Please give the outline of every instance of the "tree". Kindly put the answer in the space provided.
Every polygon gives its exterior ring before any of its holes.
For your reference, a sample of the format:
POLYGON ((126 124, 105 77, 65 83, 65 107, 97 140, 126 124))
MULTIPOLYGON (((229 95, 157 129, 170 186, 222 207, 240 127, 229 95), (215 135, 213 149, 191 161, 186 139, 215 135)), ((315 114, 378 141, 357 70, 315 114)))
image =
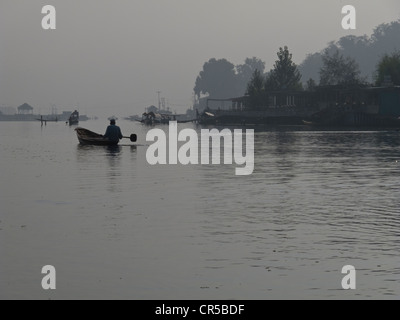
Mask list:
POLYGON ((318 84, 320 81, 319 70, 321 69, 322 65, 322 54, 319 52, 313 54, 308 54, 304 61, 299 65, 299 70, 302 75, 303 80, 304 79, 311 79, 309 78, 315 79, 318 84))
POLYGON ((315 81, 313 81, 315 80, 311 78, 307 81, 306 86, 306 91, 315 91, 317 85, 315 81))
POLYGON ((262 93, 264 89, 264 78, 261 72, 262 71, 260 71, 256 69, 253 73, 253 74, 250 81, 247 86, 246 96, 247 95, 257 95, 262 94, 262 93))
MULTIPOLYGON (((370 81, 377 80, 373 76, 376 71, 376 67, 382 57, 388 52, 392 52, 399 49, 400 19, 394 22, 382 24, 376 27, 371 35, 357 36, 350 35, 342 37, 337 41, 329 42, 326 49, 330 51, 330 54, 334 54, 337 49, 345 56, 356 59, 361 71, 361 76, 370 81)), ((319 71, 322 66, 322 56, 326 50, 308 55, 304 61, 300 64, 299 69, 304 79, 314 78, 319 83, 319 71)))
POLYGON ((284 90, 297 90, 301 89, 301 76, 296 64, 292 60, 292 55, 289 51, 287 46, 283 47, 285 48, 280 48, 277 54, 278 58, 274 65, 274 69, 272 69, 267 77, 265 84, 265 91, 284 90))
POLYGON ((391 82, 395 85, 400 85, 400 51, 390 55, 386 54, 380 61, 378 64, 376 72, 376 85, 382 85, 389 76, 391 82))
POLYGON ((256 69, 253 73, 253 74, 250 81, 247 86, 246 95, 250 96, 250 104, 251 106, 255 107, 261 103, 262 103, 262 99, 264 91, 264 78, 262 72, 256 69))
POLYGON ((326 50, 322 57, 323 65, 320 71, 320 85, 343 85, 360 84, 365 80, 360 77, 361 72, 357 63, 355 60, 349 57, 345 58, 337 49, 332 55, 326 50))
POLYGON ((255 71, 258 70, 261 75, 263 75, 265 71, 265 62, 255 57, 251 58, 246 58, 245 63, 241 65, 236 66, 237 74, 237 90, 243 94, 247 89, 248 85, 251 80, 253 76, 255 71))
POLYGON ((209 95, 209 97, 218 98, 228 98, 232 97, 236 95, 236 77, 235 66, 231 63, 225 59, 217 60, 213 58, 204 64, 203 69, 200 73, 196 80, 196 83, 194 89, 195 93, 200 99, 201 95, 209 95))

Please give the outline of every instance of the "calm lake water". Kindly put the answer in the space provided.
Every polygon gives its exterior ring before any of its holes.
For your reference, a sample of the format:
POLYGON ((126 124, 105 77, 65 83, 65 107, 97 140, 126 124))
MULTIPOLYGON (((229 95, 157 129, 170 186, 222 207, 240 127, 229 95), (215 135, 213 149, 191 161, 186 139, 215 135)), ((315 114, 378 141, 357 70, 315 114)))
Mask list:
MULTIPOLYGON (((0 299, 9 299, 327 299, 400 299, 400 133, 395 131, 311 131, 304 128, 278 128, 255 132, 255 169, 253 175, 245 177, 234 176, 235 165, 211 166, 149 166, 146 161, 146 127, 130 122, 120 121, 120 125, 125 135, 137 132, 140 145, 133 147, 128 139, 117 149, 79 146, 74 130, 63 123, 51 123, 43 127, 38 123, 0 123, 0 202, 0 299), (46 265, 54 265, 57 271, 57 291, 43 291, 41 268, 46 265), (357 289, 352 291, 341 290, 342 268, 352 264, 357 270, 357 289)), ((103 134, 108 121, 89 121, 80 125, 103 134)))

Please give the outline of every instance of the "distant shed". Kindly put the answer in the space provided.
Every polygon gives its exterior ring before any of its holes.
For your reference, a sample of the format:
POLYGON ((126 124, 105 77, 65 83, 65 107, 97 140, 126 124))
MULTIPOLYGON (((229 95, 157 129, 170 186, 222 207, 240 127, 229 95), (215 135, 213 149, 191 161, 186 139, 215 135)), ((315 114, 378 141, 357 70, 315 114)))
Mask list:
POLYGON ((16 109, 18 109, 18 114, 33 114, 33 110, 34 108, 28 104, 26 103, 24 103, 24 104, 20 106, 16 109))

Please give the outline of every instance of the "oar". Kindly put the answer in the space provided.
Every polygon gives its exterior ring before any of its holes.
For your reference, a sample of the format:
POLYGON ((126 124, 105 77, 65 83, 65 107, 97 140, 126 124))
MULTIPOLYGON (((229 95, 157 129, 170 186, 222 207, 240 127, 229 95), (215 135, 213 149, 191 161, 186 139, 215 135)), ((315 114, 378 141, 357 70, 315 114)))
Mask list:
POLYGON ((129 139, 130 139, 131 142, 136 142, 137 140, 137 135, 135 134, 131 134, 130 137, 124 137, 122 138, 129 139))

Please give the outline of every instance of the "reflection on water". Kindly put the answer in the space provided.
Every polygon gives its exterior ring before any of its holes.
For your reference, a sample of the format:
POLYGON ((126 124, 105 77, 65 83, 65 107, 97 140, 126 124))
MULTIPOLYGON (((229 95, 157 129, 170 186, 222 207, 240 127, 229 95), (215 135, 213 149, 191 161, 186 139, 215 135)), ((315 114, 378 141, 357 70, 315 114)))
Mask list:
POLYGON ((121 146, 108 146, 106 149, 106 156, 109 166, 107 172, 107 178, 108 190, 112 193, 121 192, 119 179, 122 175, 121 164, 121 146))
MULTIPOLYGON (((340 267, 350 263, 362 269, 364 277, 381 277, 381 285, 374 293, 366 291, 367 284, 361 282, 364 297, 399 295, 399 287, 393 279, 399 279, 400 271, 397 258, 393 260, 399 248, 400 204, 400 186, 397 178, 399 173, 400 143, 398 135, 382 132, 259 132, 256 136, 256 168, 252 178, 239 179, 233 176, 227 177, 222 184, 220 176, 208 171, 201 185, 203 205, 199 211, 204 213, 203 230, 209 240, 207 256, 208 266, 215 269, 241 265, 258 269, 268 279, 273 273, 274 279, 260 280, 256 286, 261 291, 277 279, 284 280, 279 285, 283 288, 291 285, 285 279, 291 279, 301 287, 311 286, 315 288, 336 289, 337 273, 340 267), (216 242, 224 249, 220 251, 213 250, 216 242), (320 278, 313 272, 325 274, 325 281, 320 278), (302 279, 308 279, 309 283, 302 283, 302 279)), ((335 293, 326 291, 326 297, 335 297, 335 293)))
MULTIPOLYGON (((33 298, 227 299, 324 298, 399 298, 400 269, 398 255, 400 240, 400 184, 400 141, 398 132, 275 130, 257 131, 255 137, 255 169, 253 175, 242 177, 234 175, 233 165, 184 166, 180 165, 151 166, 145 161, 146 146, 121 145, 117 147, 77 146, 75 134, 67 128, 54 126, 25 128, 26 124, 5 129, 4 134, 13 136, 13 144, 1 142, 1 180, 14 182, 0 185, 2 208, 0 215, 0 244, 8 259, 0 259, 0 297, 16 295, 33 298), (58 276, 62 289, 52 293, 42 292, 35 281, 39 275, 31 271, 51 262, 63 271, 58 276), (341 267, 350 264, 357 268, 357 292, 341 291, 341 267), (29 140, 25 134, 27 130, 31 132, 29 140)), ((137 127, 133 131, 144 137, 146 133, 145 127, 137 127)))
POLYGON ((85 178, 82 179, 83 185, 87 185, 89 183, 96 183, 96 181, 102 181, 106 185, 108 191, 114 193, 121 192, 121 179, 124 174, 124 169, 122 164, 122 160, 124 155, 124 150, 129 150, 131 154, 131 160, 135 162, 137 148, 134 146, 123 146, 119 145, 113 146, 95 146, 77 145, 77 161, 79 165, 80 174, 85 178), (97 172, 94 175, 93 171, 97 172), (99 168, 103 168, 100 171, 99 168))

